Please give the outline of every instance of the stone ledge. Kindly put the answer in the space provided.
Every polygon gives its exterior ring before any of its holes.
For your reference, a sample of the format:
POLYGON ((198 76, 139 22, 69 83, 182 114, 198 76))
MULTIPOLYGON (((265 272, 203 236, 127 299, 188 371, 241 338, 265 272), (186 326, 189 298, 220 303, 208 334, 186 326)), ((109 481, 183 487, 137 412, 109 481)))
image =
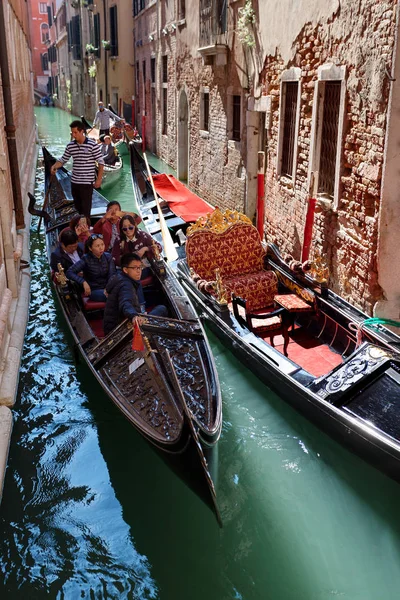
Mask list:
POLYGON ((5 474, 7 463, 13 423, 13 419, 11 410, 8 407, 0 406, 0 502, 1 502, 3 491, 5 474))

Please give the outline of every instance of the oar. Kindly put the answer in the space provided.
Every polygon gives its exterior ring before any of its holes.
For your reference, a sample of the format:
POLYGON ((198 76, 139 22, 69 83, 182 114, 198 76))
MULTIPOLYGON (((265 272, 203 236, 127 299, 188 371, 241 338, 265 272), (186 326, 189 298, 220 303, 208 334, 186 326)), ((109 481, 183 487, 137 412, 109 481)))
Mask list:
MULTIPOLYGON (((46 193, 42 208, 43 212, 47 207, 47 206, 49 199, 49 194, 52 182, 53 182, 55 176, 53 173, 50 177, 49 184, 46 193)), ((40 230, 42 220, 42 216, 40 216, 37 229, 38 233, 40 230)))
POLYGON ((146 153, 143 151, 143 155, 145 162, 149 179, 151 184, 158 211, 160 226, 163 242, 165 255, 168 261, 171 262, 177 260, 178 256, 177 252, 175 247, 170 233, 167 226, 163 215, 155 188, 153 179, 147 158, 146 153))

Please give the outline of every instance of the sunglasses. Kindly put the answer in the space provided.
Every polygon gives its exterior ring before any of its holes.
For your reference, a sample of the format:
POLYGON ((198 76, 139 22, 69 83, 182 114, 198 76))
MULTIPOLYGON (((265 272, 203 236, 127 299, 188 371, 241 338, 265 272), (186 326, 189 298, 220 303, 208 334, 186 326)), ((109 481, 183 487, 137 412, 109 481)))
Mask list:
POLYGON ((134 226, 130 226, 128 227, 122 227, 122 231, 128 231, 128 230, 130 231, 135 229, 135 227, 134 226))
POLYGON ((101 239, 101 240, 103 239, 103 235, 101 234, 93 234, 89 236, 92 240, 101 239))

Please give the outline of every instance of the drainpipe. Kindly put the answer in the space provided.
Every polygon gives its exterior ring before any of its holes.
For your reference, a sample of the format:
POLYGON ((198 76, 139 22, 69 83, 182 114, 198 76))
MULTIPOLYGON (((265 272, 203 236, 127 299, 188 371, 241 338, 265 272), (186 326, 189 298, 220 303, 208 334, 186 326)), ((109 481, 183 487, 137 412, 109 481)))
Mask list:
POLYGON ((12 96, 11 91, 7 44, 3 2, 0 0, 0 67, 3 91, 3 96, 5 116, 5 129, 7 141, 13 197, 17 229, 23 229, 25 225, 21 189, 17 148, 15 135, 16 131, 13 118, 12 96))
MULTIPOLYGON (((105 63, 105 69, 104 73, 105 75, 105 106, 107 107, 109 102, 108 85, 108 50, 104 49, 105 63)), ((107 11, 106 0, 103 0, 103 9, 104 31, 104 40, 107 40, 107 11)))

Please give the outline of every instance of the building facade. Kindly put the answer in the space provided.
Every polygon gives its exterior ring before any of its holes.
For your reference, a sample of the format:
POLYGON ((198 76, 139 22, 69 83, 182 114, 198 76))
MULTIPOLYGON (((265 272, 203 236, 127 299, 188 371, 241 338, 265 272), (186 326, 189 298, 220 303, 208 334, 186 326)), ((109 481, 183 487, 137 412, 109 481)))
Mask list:
POLYGON ((397 200, 395 154, 397 139, 397 46, 399 5, 397 1, 351 0, 344 5, 337 0, 305 0, 290 4, 251 0, 178 0, 174 2, 135 0, 133 4, 135 60, 135 118, 149 148, 176 169, 179 177, 210 202, 223 208, 238 208, 253 218, 256 210, 258 153, 265 152, 265 231, 267 240, 277 242, 283 253, 301 259, 309 198, 316 197, 317 205, 312 238, 311 259, 316 248, 324 255, 330 270, 330 288, 371 314, 375 311, 384 317, 399 318, 400 304, 397 251, 395 239, 400 217, 400 204, 397 200))
POLYGON ((26 3, 19 0, 0 2, 0 185, 2 192, 0 207, 0 492, 2 487, 11 430, 11 414, 8 407, 13 406, 16 396, 20 362, 28 313, 30 279, 29 268, 29 223, 26 219, 27 193, 33 189, 37 155, 36 132, 33 108, 33 83, 29 31, 29 17, 26 3))

